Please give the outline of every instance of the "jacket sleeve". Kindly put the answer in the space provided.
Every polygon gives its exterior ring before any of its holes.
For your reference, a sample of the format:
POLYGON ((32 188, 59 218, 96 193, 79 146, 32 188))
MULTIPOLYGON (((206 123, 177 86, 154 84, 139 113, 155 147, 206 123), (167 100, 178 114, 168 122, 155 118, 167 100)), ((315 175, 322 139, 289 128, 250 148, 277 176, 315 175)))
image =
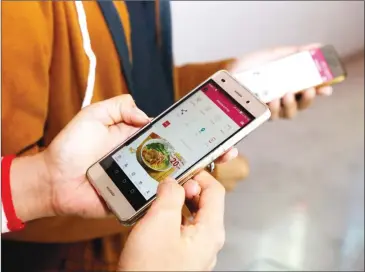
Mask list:
POLYGON ((46 1, 33 2, 29 1, 7 1, 2 4, 2 126, 2 155, 11 154, 18 154, 25 150, 38 151, 37 143, 42 137, 47 115, 49 84, 49 80, 52 50, 53 25, 52 12, 52 1, 46 1))
POLYGON ((223 61, 205 63, 191 64, 183 65, 185 66, 176 67, 174 72, 175 82, 175 99, 177 100, 182 97, 201 83, 212 75, 219 70, 225 69, 235 60, 233 59, 221 60, 223 61))

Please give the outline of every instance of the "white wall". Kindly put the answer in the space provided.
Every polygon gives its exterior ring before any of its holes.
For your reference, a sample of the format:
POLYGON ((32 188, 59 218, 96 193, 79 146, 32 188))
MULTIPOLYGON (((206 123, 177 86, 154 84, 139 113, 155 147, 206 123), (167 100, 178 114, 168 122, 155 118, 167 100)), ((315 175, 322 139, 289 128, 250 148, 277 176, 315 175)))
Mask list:
POLYGON ((172 1, 172 7, 174 52, 176 64, 191 62, 215 60, 235 56, 239 56, 251 51, 268 47, 287 44, 301 44, 315 42, 329 43, 334 45, 341 55, 346 55, 364 47, 364 1, 255 1, 251 2, 247 1, 172 1))

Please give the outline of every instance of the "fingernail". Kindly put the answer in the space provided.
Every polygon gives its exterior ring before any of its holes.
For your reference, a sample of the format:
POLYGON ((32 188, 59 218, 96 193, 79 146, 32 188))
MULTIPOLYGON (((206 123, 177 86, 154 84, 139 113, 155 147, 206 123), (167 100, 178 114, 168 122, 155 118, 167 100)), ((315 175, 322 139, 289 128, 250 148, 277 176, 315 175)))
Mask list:
POLYGON ((143 111, 138 108, 134 108, 133 110, 135 115, 139 117, 140 118, 144 119, 149 120, 149 118, 143 111))

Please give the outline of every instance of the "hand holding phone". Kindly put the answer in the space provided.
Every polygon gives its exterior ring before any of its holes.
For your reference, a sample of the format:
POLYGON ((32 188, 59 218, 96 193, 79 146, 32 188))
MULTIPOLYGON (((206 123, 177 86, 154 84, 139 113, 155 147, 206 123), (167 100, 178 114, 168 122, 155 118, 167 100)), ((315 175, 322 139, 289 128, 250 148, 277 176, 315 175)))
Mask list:
POLYGON ((134 224, 147 210, 155 199, 159 182, 169 177, 177 179, 180 184, 184 184, 187 180, 196 174, 231 148, 270 117, 270 112, 267 106, 263 103, 225 71, 219 71, 195 89, 156 118, 150 123, 89 168, 87 172, 87 177, 112 211, 122 223, 127 225, 134 224))
POLYGON ((328 95, 332 93, 332 89, 330 86, 344 80, 346 76, 346 71, 340 60, 334 47, 329 45, 323 46, 319 44, 314 44, 310 45, 297 47, 280 47, 251 54, 237 62, 232 68, 232 72, 237 79, 245 86, 255 93, 263 102, 268 103, 272 112, 272 117, 277 117, 280 111, 286 117, 292 117, 295 113, 297 108, 303 109, 309 106, 317 94, 324 95, 328 95))
POLYGON ((182 210, 185 200, 184 189, 173 180, 169 180, 161 183, 158 189, 156 200, 143 218, 136 225, 133 229, 124 247, 120 260, 121 267, 118 268, 123 271, 209 271, 214 267, 217 254, 223 245, 224 241, 224 199, 225 191, 222 185, 210 175, 206 172, 202 172, 194 178, 201 188, 200 196, 191 200, 196 209, 196 213, 195 220, 186 222, 182 224, 182 210))

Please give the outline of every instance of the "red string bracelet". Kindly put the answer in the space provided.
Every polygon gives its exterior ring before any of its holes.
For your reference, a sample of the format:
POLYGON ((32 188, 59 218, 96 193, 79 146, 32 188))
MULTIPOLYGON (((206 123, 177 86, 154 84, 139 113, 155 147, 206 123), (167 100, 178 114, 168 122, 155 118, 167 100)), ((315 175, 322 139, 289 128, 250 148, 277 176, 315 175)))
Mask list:
POLYGON ((3 208, 7 221, 7 226, 10 231, 18 231, 23 229, 25 225, 17 216, 14 208, 12 196, 10 182, 10 170, 12 162, 15 157, 14 155, 10 155, 2 158, 1 165, 1 195, 3 208))

